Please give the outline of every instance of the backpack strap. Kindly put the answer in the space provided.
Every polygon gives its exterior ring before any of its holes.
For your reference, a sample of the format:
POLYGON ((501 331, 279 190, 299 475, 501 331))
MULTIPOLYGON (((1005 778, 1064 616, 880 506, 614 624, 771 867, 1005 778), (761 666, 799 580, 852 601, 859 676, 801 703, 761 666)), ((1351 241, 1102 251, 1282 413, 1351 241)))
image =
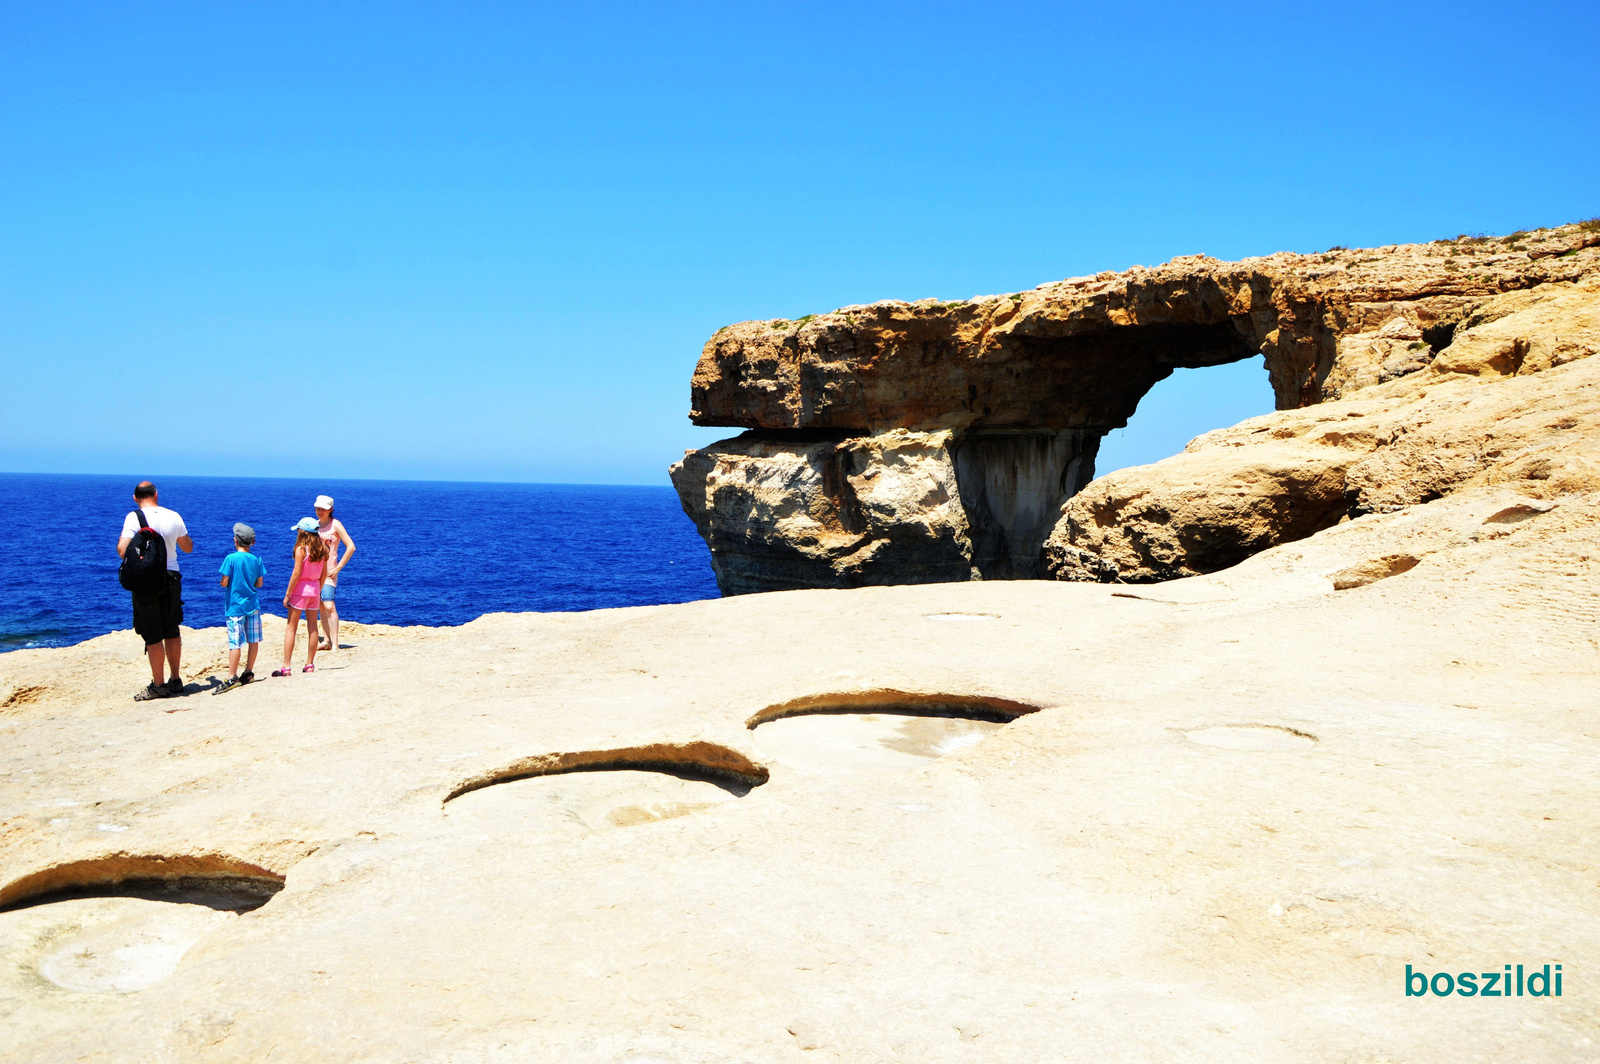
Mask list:
POLYGON ((136 512, 137 518, 142 529, 148 529, 151 527, 147 521, 142 507, 137 507, 136 512))

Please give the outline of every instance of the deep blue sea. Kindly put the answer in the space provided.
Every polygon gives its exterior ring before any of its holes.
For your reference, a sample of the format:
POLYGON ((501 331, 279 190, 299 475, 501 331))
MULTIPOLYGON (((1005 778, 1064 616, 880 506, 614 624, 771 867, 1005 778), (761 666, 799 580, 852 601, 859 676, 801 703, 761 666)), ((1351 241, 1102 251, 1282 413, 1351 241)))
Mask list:
MULTIPOLYGON (((402 625, 459 625, 491 611, 566 611, 679 602, 718 597, 707 550, 670 487, 642 487, 185 477, 156 478, 161 504, 182 514, 194 542, 193 554, 180 554, 187 626, 221 626, 225 601, 216 570, 232 548, 232 525, 241 520, 257 531, 256 553, 268 565, 262 608, 281 615, 281 595, 292 569, 293 523, 312 513, 316 495, 329 494, 359 551, 341 575, 338 599, 341 620, 402 625)), ((116 545, 137 478, 119 476, 0 474, 0 492, 11 504, 0 562, 0 650, 67 645, 131 625, 130 595, 118 585, 116 545)))

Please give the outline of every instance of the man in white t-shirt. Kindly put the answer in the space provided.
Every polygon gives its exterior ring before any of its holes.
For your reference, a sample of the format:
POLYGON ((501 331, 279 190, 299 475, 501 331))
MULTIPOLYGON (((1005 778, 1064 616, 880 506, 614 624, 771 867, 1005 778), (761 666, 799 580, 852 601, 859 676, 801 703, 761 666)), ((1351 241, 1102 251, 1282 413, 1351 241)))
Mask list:
POLYGON ((135 631, 144 639, 152 677, 152 683, 134 696, 137 701, 181 694, 183 687, 180 670, 182 644, 179 627, 184 618, 178 552, 192 553, 193 543, 182 518, 177 512, 160 506, 156 487, 150 481, 142 481, 134 489, 134 499, 139 509, 126 515, 117 549, 120 558, 140 528, 139 513, 143 512, 145 522, 164 539, 166 550, 167 583, 161 590, 149 595, 134 594, 132 604, 135 631), (170 679, 163 685, 163 661, 170 669, 170 679))

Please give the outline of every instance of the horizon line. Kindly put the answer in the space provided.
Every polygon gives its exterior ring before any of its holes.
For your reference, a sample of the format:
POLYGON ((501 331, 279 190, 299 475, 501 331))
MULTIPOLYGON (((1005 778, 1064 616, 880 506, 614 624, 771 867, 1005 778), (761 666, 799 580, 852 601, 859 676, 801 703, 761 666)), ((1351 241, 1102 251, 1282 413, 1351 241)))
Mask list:
POLYGON ((147 479, 159 487, 159 480, 249 480, 272 481, 323 481, 329 483, 432 484, 472 484, 514 486, 615 488, 658 488, 673 489, 671 484, 624 482, 487 480, 477 479, 450 479, 407 477, 354 477, 260 476, 164 473, 153 476, 123 473, 79 472, 49 472, 0 470, 0 477, 78 477, 131 478, 135 484, 147 479))

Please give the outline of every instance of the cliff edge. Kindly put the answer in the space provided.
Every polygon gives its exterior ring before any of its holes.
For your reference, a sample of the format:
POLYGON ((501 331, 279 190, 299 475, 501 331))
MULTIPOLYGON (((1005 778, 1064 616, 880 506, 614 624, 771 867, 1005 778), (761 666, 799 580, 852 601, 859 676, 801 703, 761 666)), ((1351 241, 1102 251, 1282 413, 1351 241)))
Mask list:
POLYGON ((1351 517, 1420 502, 1472 486, 1516 482, 1534 496, 1594 487, 1593 354, 1600 346, 1600 222, 1516 234, 1225 262, 1202 256, 1046 284, 1032 291, 960 301, 882 302, 789 321, 752 321, 725 327, 707 342, 692 378, 691 421, 747 431, 686 455, 670 472, 685 510, 706 540, 723 594, 766 590, 1006 578, 1142 581, 1211 572, 1351 517), (1280 412, 1202 437, 1178 457, 1094 481, 1094 459, 1103 434, 1126 424, 1144 394, 1175 369, 1212 366, 1262 356, 1280 412))

